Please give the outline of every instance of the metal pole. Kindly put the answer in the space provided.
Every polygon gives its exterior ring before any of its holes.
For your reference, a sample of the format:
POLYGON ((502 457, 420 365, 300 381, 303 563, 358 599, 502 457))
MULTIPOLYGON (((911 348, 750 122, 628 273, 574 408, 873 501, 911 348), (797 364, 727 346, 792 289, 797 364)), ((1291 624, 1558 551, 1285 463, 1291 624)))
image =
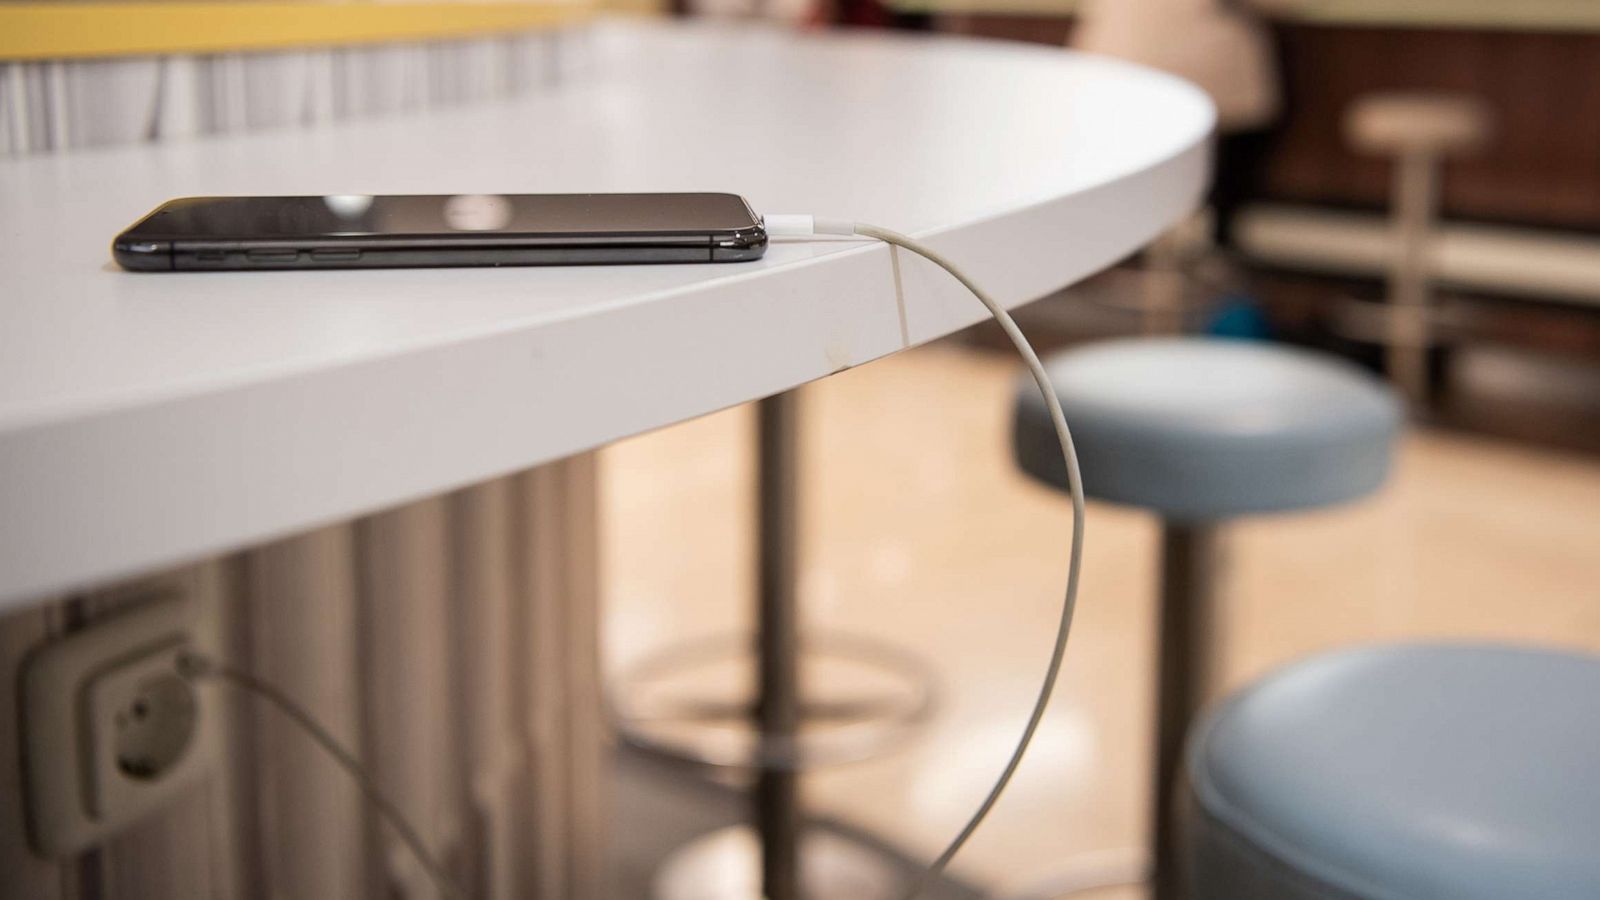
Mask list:
MULTIPOLYGON (((798 392, 790 391, 758 402, 759 609, 757 618, 758 698, 755 714, 764 746, 791 747, 799 726, 799 629, 796 590, 798 571, 798 392)), ((796 900, 800 899, 798 773, 791 767, 765 767, 758 773, 754 795, 754 811, 761 849, 763 897, 767 900, 796 900)))
POLYGON ((1390 273, 1390 303, 1386 361, 1389 375, 1411 403, 1419 408, 1426 404, 1430 390, 1428 359, 1431 337, 1428 317, 1431 305, 1428 250, 1437 204, 1439 161, 1434 155, 1408 149, 1395 163, 1393 224, 1395 244, 1390 273))
POLYGON ((1182 333, 1184 324, 1183 311, 1187 278, 1182 268, 1186 239, 1181 225, 1169 230, 1154 240, 1146 249, 1143 275, 1146 290, 1141 298, 1140 332, 1147 335, 1168 335, 1182 333))
POLYGON ((1164 522, 1162 530, 1160 603, 1158 629, 1157 739, 1152 822, 1153 896, 1156 900, 1173 900, 1181 896, 1176 826, 1177 794, 1185 735, 1202 706, 1213 683, 1217 629, 1215 595, 1217 532, 1213 524, 1164 522))

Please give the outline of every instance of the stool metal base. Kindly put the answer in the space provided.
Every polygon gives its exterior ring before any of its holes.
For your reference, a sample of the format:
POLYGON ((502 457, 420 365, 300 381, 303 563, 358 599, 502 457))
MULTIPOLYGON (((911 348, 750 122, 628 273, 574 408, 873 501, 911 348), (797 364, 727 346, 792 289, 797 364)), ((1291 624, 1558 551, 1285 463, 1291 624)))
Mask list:
POLYGON ((1119 888, 1140 890, 1127 890, 1122 893, 1144 896, 1149 894, 1152 871, 1148 855, 1141 850, 1112 850, 1085 854, 1068 861, 1064 867, 1047 878, 1030 884, 1024 888, 1007 890, 1004 895, 1009 900, 1063 900, 1067 898, 1090 897, 1119 888))
POLYGON ((631 667, 618 678, 612 695, 613 717, 620 737, 634 747, 659 758, 715 769, 795 772, 871 759, 891 750, 913 735, 930 714, 936 701, 935 674, 922 660, 889 644, 855 635, 812 632, 799 640, 797 662, 802 663, 801 689, 796 693, 796 730, 786 735, 762 734, 752 716, 758 700, 752 689, 758 649, 749 636, 719 635, 679 644, 631 667))
MULTIPOLYGON (((680 849, 659 871, 653 885, 654 900, 762 900, 761 849, 756 833, 750 827, 738 826, 711 832, 680 849)), ((893 900, 907 887, 893 863, 871 849, 832 832, 814 829, 800 835, 798 859, 799 897, 814 900, 893 900)))
MULTIPOLYGON (((932 702, 932 676, 918 661, 891 648, 857 639, 829 639, 836 657, 867 662, 866 670, 885 670, 912 686, 907 703, 904 691, 861 692, 859 681, 850 682, 856 693, 822 701, 807 682, 802 656, 828 655, 828 646, 803 639, 797 587, 799 572, 799 392, 791 391, 761 400, 757 408, 758 574, 754 641, 736 642, 724 658, 741 657, 751 670, 742 696, 716 698, 684 690, 664 704, 642 703, 628 684, 619 691, 616 719, 625 740, 656 755, 713 766, 745 768, 755 773, 751 794, 754 829, 729 837, 701 839, 662 871, 663 897, 760 897, 769 900, 801 900, 805 896, 872 899, 881 880, 869 876, 874 869, 840 846, 840 839, 803 834, 798 778, 803 767, 868 758, 884 750, 886 732, 891 742, 924 718, 932 702), (683 739, 689 725, 723 737, 720 749, 683 739), (680 893, 719 886, 733 893, 680 893), (663 736, 661 725, 670 721, 677 738, 663 736), (817 739, 823 730, 832 730, 832 744, 817 739)), ((658 676, 698 661, 692 648, 646 664, 658 676)))

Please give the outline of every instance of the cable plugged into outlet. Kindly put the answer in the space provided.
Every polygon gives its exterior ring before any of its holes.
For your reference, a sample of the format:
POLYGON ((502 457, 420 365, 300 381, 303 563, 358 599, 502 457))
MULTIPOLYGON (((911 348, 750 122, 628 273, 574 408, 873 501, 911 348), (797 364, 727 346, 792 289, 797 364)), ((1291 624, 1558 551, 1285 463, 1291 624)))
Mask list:
POLYGON ((131 611, 113 615, 38 649, 28 658, 21 678, 30 832, 36 851, 52 858, 77 853, 179 799, 215 768, 220 746, 220 701, 212 687, 195 684, 180 672, 181 656, 199 644, 199 603, 173 589, 131 611))

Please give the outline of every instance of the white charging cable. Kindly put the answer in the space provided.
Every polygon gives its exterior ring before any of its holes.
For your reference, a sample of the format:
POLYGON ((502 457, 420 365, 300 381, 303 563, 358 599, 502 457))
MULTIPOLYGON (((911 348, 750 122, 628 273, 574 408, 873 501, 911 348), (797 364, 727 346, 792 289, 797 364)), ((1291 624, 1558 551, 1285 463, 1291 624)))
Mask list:
POLYGON ((879 240, 927 259, 953 276, 983 304, 1012 343, 1045 400, 1065 463, 1073 515, 1073 525, 1066 590, 1052 654, 1031 714, 1011 756, 986 797, 942 853, 924 871, 906 895, 907 900, 919 896, 932 879, 940 875, 989 814, 1012 779, 1040 725, 1062 665, 1075 610, 1081 564, 1085 515, 1085 505, 1076 450, 1058 397, 1039 358, 1006 309, 942 254, 905 235, 872 225, 805 215, 771 215, 763 217, 769 237, 858 236, 879 240))
MULTIPOLYGON (((773 215, 763 218, 770 237, 859 236, 879 240, 919 255, 949 272, 983 304, 1013 344, 1045 400, 1065 461, 1073 515, 1073 524, 1066 591, 1052 654, 1032 712, 1009 760, 984 800, 943 852, 925 870, 905 896, 909 900, 921 894, 931 880, 937 877, 983 822, 1013 778, 1043 718, 1062 665, 1076 605, 1083 542, 1085 511, 1080 472, 1072 438, 1056 393, 1034 350, 1004 307, 980 288, 953 263, 929 247, 894 231, 860 223, 798 215, 773 215)), ((226 681, 271 703, 311 737, 354 781, 375 809, 410 850, 445 898, 461 898, 461 891, 415 829, 406 821, 397 804, 382 791, 353 753, 341 745, 310 713, 273 685, 196 652, 185 651, 179 659, 179 673, 190 680, 215 679, 226 681)))
POLYGON ((192 650, 185 650, 178 657, 178 673, 190 681, 212 679, 224 681, 266 700, 306 733, 354 782, 378 814, 408 848, 445 900, 463 900, 464 894, 448 873, 445 865, 432 854, 421 836, 406 819, 396 803, 380 787, 351 751, 345 747, 303 707, 274 685, 192 650))

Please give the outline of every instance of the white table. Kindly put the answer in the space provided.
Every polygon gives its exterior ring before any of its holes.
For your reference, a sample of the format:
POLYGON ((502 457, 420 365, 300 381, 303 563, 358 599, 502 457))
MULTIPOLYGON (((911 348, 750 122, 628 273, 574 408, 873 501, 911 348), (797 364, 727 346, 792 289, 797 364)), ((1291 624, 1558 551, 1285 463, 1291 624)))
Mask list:
POLYGON ((1012 305, 1063 287, 1136 249, 1195 205, 1207 174, 1212 108, 1202 93, 1172 78, 1119 63, 1030 46, 932 38, 802 37, 771 31, 606 23, 572 63, 592 69, 577 85, 512 103, 309 130, 2 162, 0 174, 0 607, 260 542, 534 466, 629 435, 777 392, 951 332, 983 318, 982 308, 942 272, 906 257, 898 298, 886 247, 850 242, 775 245, 759 263, 668 266, 135 275, 116 270, 106 250, 113 234, 161 201, 176 195, 724 190, 744 193, 759 212, 806 212, 865 220, 926 237, 1012 305))

